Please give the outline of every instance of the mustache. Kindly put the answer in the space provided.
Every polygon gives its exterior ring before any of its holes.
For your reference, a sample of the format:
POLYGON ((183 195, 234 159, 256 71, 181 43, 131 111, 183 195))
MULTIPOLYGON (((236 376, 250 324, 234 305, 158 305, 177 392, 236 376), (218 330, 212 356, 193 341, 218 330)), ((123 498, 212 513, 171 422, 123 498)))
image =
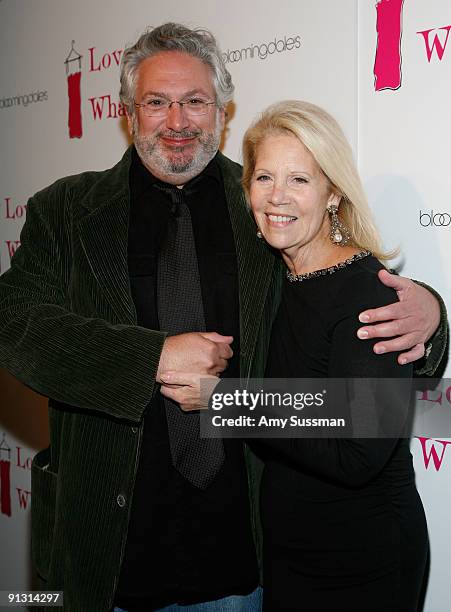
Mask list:
POLYGON ((166 130, 158 133, 158 137, 175 138, 189 138, 196 137, 202 134, 202 130, 183 130, 178 132, 170 130, 166 130))

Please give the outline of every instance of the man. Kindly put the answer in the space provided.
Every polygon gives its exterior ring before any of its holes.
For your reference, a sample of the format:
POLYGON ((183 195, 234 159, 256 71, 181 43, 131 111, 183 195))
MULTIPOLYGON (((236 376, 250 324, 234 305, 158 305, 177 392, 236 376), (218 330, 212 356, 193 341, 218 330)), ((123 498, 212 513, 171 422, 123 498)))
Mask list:
MULTIPOLYGON (((195 413, 181 419, 181 412, 157 391, 165 372, 181 370, 209 375, 262 376, 271 326, 277 308, 280 277, 278 262, 255 235, 255 225, 247 211, 239 181, 240 167, 217 152, 233 85, 211 34, 167 23, 143 35, 123 56, 121 97, 126 107, 134 144, 115 167, 105 172, 90 172, 58 181, 30 199, 21 245, 0 284, 0 362, 27 385, 49 397, 50 447, 36 454, 32 471, 33 502, 32 529, 33 558, 44 588, 64 590, 65 610, 107 612, 115 605, 128 610, 183 609, 176 605, 204 603, 202 610, 259 610, 260 601, 255 545, 255 500, 251 494, 253 470, 246 471, 245 451, 238 440, 199 444, 195 413)), ((367 330, 367 337, 404 335, 381 344, 384 351, 412 348, 404 359, 411 360, 423 356, 424 342, 438 326, 438 304, 428 292, 404 279, 385 280, 400 291, 406 301, 369 314, 369 321, 398 319, 367 330)), ((434 343, 432 362, 440 360, 445 334, 434 343)), ((167 385, 165 395, 177 393, 167 385)))

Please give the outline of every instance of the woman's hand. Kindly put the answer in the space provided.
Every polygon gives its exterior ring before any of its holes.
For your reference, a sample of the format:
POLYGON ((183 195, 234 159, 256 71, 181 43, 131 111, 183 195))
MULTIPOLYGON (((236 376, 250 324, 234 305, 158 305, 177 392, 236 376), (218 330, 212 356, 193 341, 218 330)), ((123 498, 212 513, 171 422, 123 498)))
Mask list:
POLYGON ((210 397, 214 390, 220 379, 215 376, 189 372, 167 371, 162 373, 160 377, 161 383, 161 393, 166 397, 178 403, 184 411, 192 411, 207 408, 210 397))

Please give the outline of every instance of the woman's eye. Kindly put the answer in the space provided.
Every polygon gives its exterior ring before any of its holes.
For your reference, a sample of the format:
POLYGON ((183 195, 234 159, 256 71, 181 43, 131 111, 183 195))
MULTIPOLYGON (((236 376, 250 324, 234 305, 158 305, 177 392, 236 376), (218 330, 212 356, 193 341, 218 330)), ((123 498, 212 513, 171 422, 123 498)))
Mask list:
POLYGON ((307 183, 307 179, 306 179, 303 177, 293 177, 293 179, 292 179, 295 183, 300 184, 307 183))
POLYGON ((260 182, 265 182, 271 179, 270 178, 268 175, 258 175, 260 176, 256 177, 256 180, 260 182))

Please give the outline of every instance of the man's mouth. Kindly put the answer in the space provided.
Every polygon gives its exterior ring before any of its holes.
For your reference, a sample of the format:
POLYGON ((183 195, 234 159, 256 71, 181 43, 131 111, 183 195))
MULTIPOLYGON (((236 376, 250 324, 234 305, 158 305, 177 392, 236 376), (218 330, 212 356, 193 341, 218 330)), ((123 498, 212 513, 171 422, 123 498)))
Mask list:
POLYGON ((164 144, 169 146, 178 147, 182 147, 186 145, 190 144, 198 137, 198 133, 189 133, 191 134, 168 135, 161 135, 160 137, 164 144))

